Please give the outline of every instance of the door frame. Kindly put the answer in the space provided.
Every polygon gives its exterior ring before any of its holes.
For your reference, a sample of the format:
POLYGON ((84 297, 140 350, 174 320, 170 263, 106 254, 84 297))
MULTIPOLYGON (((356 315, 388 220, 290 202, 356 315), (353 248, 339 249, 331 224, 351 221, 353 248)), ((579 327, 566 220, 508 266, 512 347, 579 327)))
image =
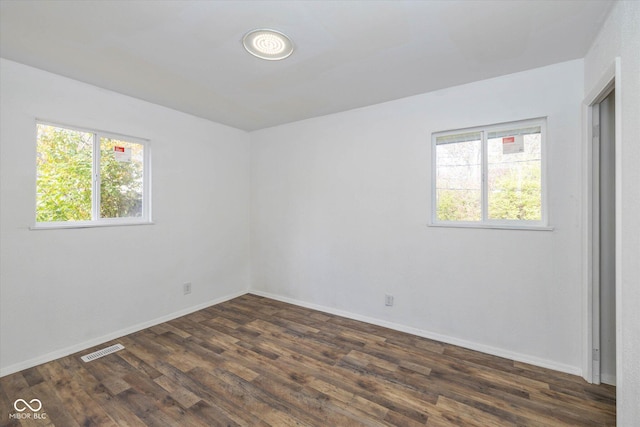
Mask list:
POLYGON ((621 263, 621 238, 622 234, 621 209, 622 194, 621 189, 622 178, 621 169, 621 113, 621 60, 618 56, 604 73, 596 85, 583 100, 584 147, 583 156, 584 210, 583 269, 583 378, 591 383, 600 384, 599 343, 600 332, 599 277, 599 261, 595 261, 599 254, 594 248, 600 239, 595 234, 599 222, 597 188, 595 180, 598 176, 598 166, 595 162, 599 159, 599 153, 594 147, 594 139, 596 132, 599 139, 599 128, 594 131, 594 116, 599 110, 599 103, 607 97, 611 92, 615 91, 615 209, 615 220, 616 224, 615 241, 616 257, 615 261, 616 279, 615 283, 616 317, 616 368, 621 366, 621 263))

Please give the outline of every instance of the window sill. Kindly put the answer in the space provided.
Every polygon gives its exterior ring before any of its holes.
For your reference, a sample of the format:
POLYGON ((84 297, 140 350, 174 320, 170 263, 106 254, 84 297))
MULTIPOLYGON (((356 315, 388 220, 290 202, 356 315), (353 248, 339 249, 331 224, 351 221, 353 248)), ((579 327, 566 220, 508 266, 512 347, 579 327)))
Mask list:
POLYGON ((133 226, 148 225, 152 225, 155 223, 151 221, 119 221, 117 222, 83 222, 61 223, 42 223, 29 227, 30 230, 42 230, 65 229, 96 228, 107 227, 133 226))
POLYGON ((531 225, 521 225, 499 224, 481 224, 463 223, 459 224, 451 223, 430 223, 426 225, 429 227, 452 228, 464 228, 487 229, 517 230, 534 231, 553 231, 554 227, 549 226, 531 225))

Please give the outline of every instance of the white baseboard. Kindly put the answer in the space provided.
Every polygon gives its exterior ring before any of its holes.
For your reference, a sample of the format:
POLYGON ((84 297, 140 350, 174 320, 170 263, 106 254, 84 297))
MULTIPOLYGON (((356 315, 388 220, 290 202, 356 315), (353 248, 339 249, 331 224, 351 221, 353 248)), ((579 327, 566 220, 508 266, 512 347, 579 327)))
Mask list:
POLYGON ((139 331, 177 318, 211 306, 221 303, 246 294, 246 290, 212 300, 148 321, 104 335, 75 345, 54 351, 4 368, 0 369, 0 377, 2 377, 66 356, 139 331))
POLYGON ((557 362, 486 345, 420 329, 357 314, 329 307, 319 305, 291 298, 281 296, 257 290, 250 290, 248 293, 303 307, 308 308, 335 315, 380 326, 445 343, 516 361, 575 375, 582 376, 582 368, 564 364, 557 362))
MULTIPOLYGON (((359 321, 376 325, 430 339, 525 363, 558 371, 581 376, 583 372, 580 368, 551 361, 486 345, 403 325, 303 301, 256 290, 242 291, 222 297, 176 312, 145 322, 75 345, 61 349, 0 369, 0 377, 2 377, 78 352, 121 337, 174 319, 194 312, 238 297, 248 293, 328 313, 359 321)), ((602 377, 602 382, 615 384, 615 378, 602 377)))

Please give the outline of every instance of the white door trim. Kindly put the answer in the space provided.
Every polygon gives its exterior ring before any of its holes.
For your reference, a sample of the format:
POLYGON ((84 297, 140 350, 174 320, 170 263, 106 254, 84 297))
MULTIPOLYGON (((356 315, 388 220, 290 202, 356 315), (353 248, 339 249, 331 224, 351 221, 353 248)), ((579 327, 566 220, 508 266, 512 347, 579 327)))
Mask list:
POLYGON ((598 104, 614 90, 616 94, 615 103, 615 130, 616 230, 616 262, 616 365, 621 368, 621 309, 621 238, 622 232, 621 211, 621 138, 622 134, 621 123, 621 61, 618 56, 583 101, 584 146, 583 161, 584 232, 583 237, 583 377, 590 383, 600 383, 599 362, 593 359, 599 359, 599 339, 599 281, 595 259, 594 247, 598 237, 594 235, 594 225, 598 219, 594 207, 597 202, 595 191, 595 181, 597 174, 594 163, 599 153, 594 148, 594 134, 594 118, 594 110, 598 111, 598 104))

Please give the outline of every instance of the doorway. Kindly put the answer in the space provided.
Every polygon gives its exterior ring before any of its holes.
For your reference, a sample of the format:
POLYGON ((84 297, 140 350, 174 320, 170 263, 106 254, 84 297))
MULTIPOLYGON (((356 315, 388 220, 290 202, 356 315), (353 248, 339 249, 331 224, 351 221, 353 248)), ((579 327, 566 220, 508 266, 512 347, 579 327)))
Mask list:
POLYGON ((593 126, 592 141, 592 209, 593 323, 593 382, 616 385, 616 196, 615 91, 612 87, 608 92, 603 93, 603 98, 592 106, 592 122, 593 126))

